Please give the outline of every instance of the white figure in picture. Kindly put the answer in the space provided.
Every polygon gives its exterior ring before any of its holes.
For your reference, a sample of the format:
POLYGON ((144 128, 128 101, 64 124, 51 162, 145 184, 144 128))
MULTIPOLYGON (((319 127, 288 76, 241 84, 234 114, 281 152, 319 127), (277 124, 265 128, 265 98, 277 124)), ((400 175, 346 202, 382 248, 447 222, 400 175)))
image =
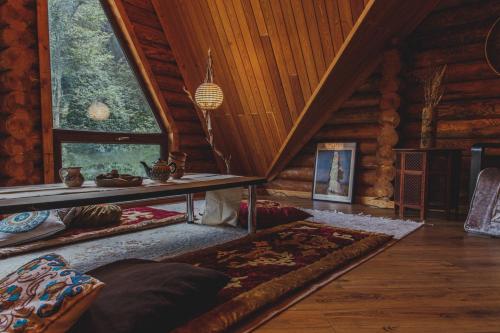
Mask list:
POLYGON ((343 177, 343 170, 340 163, 340 157, 338 152, 334 152, 333 158, 332 159, 332 163, 330 171, 330 176, 329 180, 328 193, 339 194, 343 193, 342 192, 342 187, 340 181, 343 177))

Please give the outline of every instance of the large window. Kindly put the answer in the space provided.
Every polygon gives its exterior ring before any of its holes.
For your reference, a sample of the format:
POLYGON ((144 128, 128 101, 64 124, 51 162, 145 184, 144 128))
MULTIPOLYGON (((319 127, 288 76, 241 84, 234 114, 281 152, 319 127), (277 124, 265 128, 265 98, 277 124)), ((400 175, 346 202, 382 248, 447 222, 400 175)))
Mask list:
POLYGON ((54 141, 54 156, 56 169, 61 166, 81 166, 86 177, 91 179, 100 173, 116 169, 122 173, 143 174, 139 160, 150 161, 164 155, 167 142, 167 137, 163 128, 155 115, 115 34, 108 18, 99 0, 48 0, 50 57, 51 67, 52 106, 54 141))

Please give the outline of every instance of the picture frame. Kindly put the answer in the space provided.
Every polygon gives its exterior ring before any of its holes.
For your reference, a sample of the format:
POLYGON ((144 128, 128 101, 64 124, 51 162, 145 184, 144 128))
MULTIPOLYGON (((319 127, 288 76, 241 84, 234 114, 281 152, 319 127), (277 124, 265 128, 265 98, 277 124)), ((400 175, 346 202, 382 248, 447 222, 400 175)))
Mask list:
POLYGON ((349 142, 347 143, 318 143, 316 149, 312 196, 313 200, 320 200, 336 202, 352 203, 353 199, 357 146, 357 142, 349 142))

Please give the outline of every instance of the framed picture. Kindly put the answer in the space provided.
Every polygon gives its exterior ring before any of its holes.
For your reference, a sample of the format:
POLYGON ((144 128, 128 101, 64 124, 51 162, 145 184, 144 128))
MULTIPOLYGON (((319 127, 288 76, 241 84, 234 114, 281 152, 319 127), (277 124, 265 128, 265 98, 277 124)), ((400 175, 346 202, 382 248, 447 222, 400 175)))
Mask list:
POLYGON ((313 184, 313 199, 340 202, 352 203, 353 197, 353 191, 356 154, 356 143, 318 143, 316 152, 313 184))

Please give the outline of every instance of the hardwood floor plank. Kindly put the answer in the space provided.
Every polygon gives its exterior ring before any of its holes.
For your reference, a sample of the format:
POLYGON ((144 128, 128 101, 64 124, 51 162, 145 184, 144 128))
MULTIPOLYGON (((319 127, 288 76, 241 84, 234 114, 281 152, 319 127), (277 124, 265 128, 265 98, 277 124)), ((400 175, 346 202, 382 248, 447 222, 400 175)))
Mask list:
MULTIPOLYGON (((261 333, 302 332, 333 332, 337 333, 358 332, 406 332, 410 333, 445 332, 500 332, 500 241, 496 239, 468 235, 463 230, 463 221, 448 221, 431 217, 426 225, 377 256, 357 267, 291 307, 255 331, 261 333)), ((272 198, 297 206, 309 208, 337 210, 349 213, 363 213, 372 215, 394 217, 393 211, 359 206, 290 198, 272 198)))

